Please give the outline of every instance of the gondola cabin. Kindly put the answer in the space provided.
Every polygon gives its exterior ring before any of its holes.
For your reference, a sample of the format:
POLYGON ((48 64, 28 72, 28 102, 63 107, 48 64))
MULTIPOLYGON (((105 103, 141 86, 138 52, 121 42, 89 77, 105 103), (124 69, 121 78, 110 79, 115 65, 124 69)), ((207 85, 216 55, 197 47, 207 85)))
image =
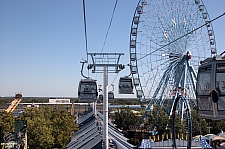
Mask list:
POLYGON ((79 82, 78 93, 78 98, 79 102, 88 102, 86 103, 96 102, 98 95, 97 85, 97 81, 92 79, 83 79, 79 82))
POLYGON ((97 103, 102 103, 103 101, 103 95, 101 93, 98 98, 97 103))
POLYGON ((221 119, 225 119, 225 58, 220 55, 213 58, 208 58, 205 60, 200 62, 201 65, 199 66, 197 80, 196 91, 196 95, 198 106, 200 117, 207 119, 211 119, 216 120, 221 119))
POLYGON ((125 76, 127 77, 121 77, 119 80, 119 94, 133 94, 133 83, 132 78, 125 76))
POLYGON ((111 90, 109 93, 108 91, 108 102, 114 102, 114 94, 111 90))

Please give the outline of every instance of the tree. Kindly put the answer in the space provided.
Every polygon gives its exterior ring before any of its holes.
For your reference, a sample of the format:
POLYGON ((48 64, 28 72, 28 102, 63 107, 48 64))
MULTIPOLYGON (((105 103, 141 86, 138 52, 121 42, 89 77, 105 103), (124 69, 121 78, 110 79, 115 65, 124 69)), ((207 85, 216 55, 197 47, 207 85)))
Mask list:
POLYGON ((129 99, 115 99, 113 103, 111 104, 116 105, 136 105, 140 104, 140 101, 137 99, 131 99, 127 98, 129 99))
POLYGON ((206 119, 207 127, 207 133, 216 134, 218 134, 224 131, 225 129, 225 120, 214 120, 206 119))
POLYGON ((192 136, 201 135, 199 134, 204 135, 208 133, 207 130, 207 124, 205 120, 205 119, 200 118, 200 116, 196 109, 192 110, 191 112, 192 128, 192 136))
MULTIPOLYGON (((175 133, 177 138, 179 134, 179 137, 183 136, 181 135, 185 136, 188 132, 187 133, 188 129, 188 125, 187 121, 188 122, 187 118, 183 117, 185 118, 181 119, 179 114, 177 113, 175 113, 175 133)), ((169 125, 168 125, 171 131, 170 131, 172 134, 172 126, 173 128, 172 123, 172 116, 170 116, 169 121, 169 125)))
POLYGON ((164 134, 167 129, 169 132, 168 122, 169 124, 169 117, 164 111, 164 109, 157 105, 154 105, 153 110, 148 112, 146 116, 146 119, 144 121, 145 125, 149 125, 149 128, 150 126, 151 130, 153 130, 157 131, 160 135, 164 134))
POLYGON ((3 137, 6 133, 13 132, 14 132, 14 123, 15 121, 12 113, 10 112, 11 113, 4 112, 2 116, 1 114, 0 121, 0 142, 5 142, 3 141, 3 137))
POLYGON ((119 128, 126 131, 127 130, 129 130, 129 126, 134 125, 139 125, 140 123, 140 118, 136 116, 135 115, 129 107, 124 107, 117 109, 117 112, 115 114, 115 122, 114 122, 117 126, 119 128))
POLYGON ((62 148, 69 143, 71 137, 74 132, 74 131, 78 129, 78 125, 77 125, 75 120, 75 116, 71 115, 66 111, 62 110, 54 109, 51 107, 47 107, 43 108, 32 108, 26 109, 24 113, 18 118, 22 120, 27 120, 27 129, 28 143, 30 147, 34 148, 50 148, 54 147, 58 148, 62 148))
POLYGON ((63 147, 69 142, 72 135, 74 131, 78 129, 78 125, 76 125, 75 116, 69 115, 67 111, 62 111, 56 110, 58 111, 53 111, 52 117, 51 119, 53 127, 54 125, 53 135, 55 139, 55 147, 61 148, 63 147), (69 136, 70 137, 65 137, 65 136, 69 136))
MULTIPOLYGON (((30 147, 41 148, 48 148, 48 147, 53 145, 54 143, 54 138, 52 135, 53 128, 51 124, 51 121, 48 116, 47 118, 45 115, 45 109, 39 109, 29 108, 31 109, 26 109, 26 113, 27 112, 32 115, 25 117, 25 118, 27 121, 27 127, 28 143, 30 147)), ((50 112, 49 115, 51 114, 50 112)))

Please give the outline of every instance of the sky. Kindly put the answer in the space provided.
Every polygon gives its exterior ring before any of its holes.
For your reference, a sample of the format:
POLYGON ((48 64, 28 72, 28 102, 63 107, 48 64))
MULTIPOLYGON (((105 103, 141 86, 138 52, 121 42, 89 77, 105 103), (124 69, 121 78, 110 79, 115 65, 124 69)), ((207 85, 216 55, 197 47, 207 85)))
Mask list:
MULTIPOLYGON (((81 78, 81 65, 80 61, 87 58, 85 46, 83 7, 82 0, 32 0, 34 1, 26 0, 19 1, 15 0, 0 0, 0 96, 14 96, 16 92, 21 92, 26 97, 77 97, 77 90, 79 82, 81 78)), ((105 46, 103 46, 109 25, 116 0, 85 0, 87 30, 88 52, 99 52, 124 53, 120 60, 120 63, 126 65, 129 63, 129 53, 130 31, 132 20, 138 0, 118 0, 117 5, 106 41, 105 46)), ((225 45, 224 41, 225 37, 225 15, 212 23, 216 40, 218 54, 225 50, 225 45)), ((203 0, 204 3, 211 19, 213 19, 225 12, 225 0, 203 0)), ((113 81, 114 87, 115 97, 135 97, 135 95, 118 95, 118 79, 129 74, 129 69, 127 67, 118 74, 109 73, 109 86, 113 81)), ((98 80, 99 84, 103 83, 103 73, 93 74, 86 69, 87 65, 85 65, 84 74, 98 80)), ((111 85, 108 90, 112 90, 111 85)), ((90 63, 90 56, 88 60, 90 63)))

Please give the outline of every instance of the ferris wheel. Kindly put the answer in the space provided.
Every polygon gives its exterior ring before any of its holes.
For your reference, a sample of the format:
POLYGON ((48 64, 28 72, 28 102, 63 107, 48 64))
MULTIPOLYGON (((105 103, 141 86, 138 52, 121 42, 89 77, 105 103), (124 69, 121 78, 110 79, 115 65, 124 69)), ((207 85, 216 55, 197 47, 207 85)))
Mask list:
MULTIPOLYGON (((192 109, 196 104, 196 99, 195 95, 196 85, 196 75, 200 61, 206 58, 216 55, 216 43, 212 25, 206 8, 201 0, 170 0, 172 1, 164 0, 140 0, 135 11, 132 22, 130 36, 130 68, 134 85, 136 90, 137 97, 139 98, 141 103, 146 104, 144 117, 149 110, 156 104, 166 107, 166 112, 171 116, 172 107, 177 96, 181 95, 187 99, 192 109), (205 26, 198 28, 204 24, 205 26)), ((181 101, 178 108, 180 115, 182 115, 185 107, 184 103, 181 101)))

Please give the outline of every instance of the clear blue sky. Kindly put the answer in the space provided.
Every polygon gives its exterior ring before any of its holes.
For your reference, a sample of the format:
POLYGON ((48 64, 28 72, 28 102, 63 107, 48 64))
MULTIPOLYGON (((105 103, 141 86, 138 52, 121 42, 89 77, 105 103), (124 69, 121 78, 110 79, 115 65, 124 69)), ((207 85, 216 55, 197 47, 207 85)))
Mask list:
MULTIPOLYGON (((80 78, 81 80, 80 70, 81 66, 80 61, 86 58, 84 31, 82 0, 32 0, 34 1, 26 0, 19 1, 13 0, 0 0, 0 96, 14 96, 14 92, 21 92, 24 96, 77 97, 77 89, 80 78)), ((129 46, 130 30, 132 19, 138 0, 118 0, 114 17, 103 52, 121 52, 125 54, 121 59, 121 63, 125 64, 129 64, 129 46)), ((88 46, 88 52, 101 52, 113 10, 114 6, 116 0, 86 0, 86 14, 87 24, 88 46)), ((225 50, 225 16, 213 22, 213 27, 216 37, 216 41, 218 54, 225 50)), ((225 0, 203 0, 211 19, 215 18, 225 12, 225 0)), ((114 82, 116 97, 133 97, 135 96, 118 95, 118 88, 117 90, 119 76, 126 76, 129 72, 128 67, 120 73, 114 82)), ((102 74, 92 74, 89 72, 90 76, 97 79, 102 85, 102 74)), ((110 84, 117 74, 109 74, 109 84, 110 84)))

